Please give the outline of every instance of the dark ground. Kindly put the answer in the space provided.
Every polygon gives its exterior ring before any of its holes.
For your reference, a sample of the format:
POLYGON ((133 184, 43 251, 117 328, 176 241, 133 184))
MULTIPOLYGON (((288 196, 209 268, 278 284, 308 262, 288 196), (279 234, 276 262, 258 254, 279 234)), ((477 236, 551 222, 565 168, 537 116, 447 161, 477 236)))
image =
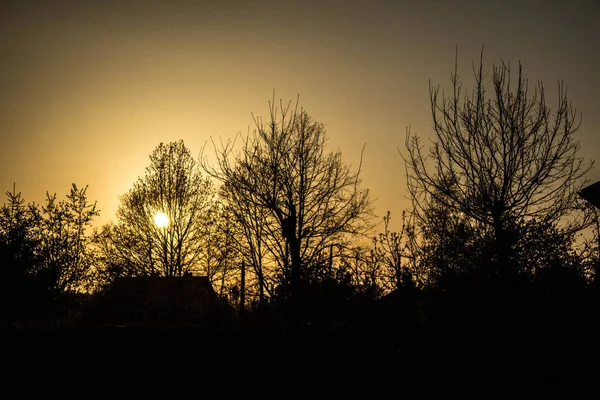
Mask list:
POLYGON ((4 365, 28 373, 38 368, 61 368, 111 372, 120 376, 142 377, 172 375, 222 378, 238 376, 280 381, 297 377, 309 384, 322 380, 361 388, 380 381, 384 377, 392 377, 392 383, 437 382, 441 379, 470 385, 486 383, 504 386, 523 383, 555 384, 562 382, 597 382, 599 376, 597 337, 564 337, 562 343, 550 338, 525 338, 517 341, 493 337, 474 339, 422 332, 403 344, 382 333, 343 334, 311 331, 307 329, 291 331, 242 330, 223 332, 210 332, 197 328, 104 327, 96 328, 13 330, 4 333, 3 344, 4 365))

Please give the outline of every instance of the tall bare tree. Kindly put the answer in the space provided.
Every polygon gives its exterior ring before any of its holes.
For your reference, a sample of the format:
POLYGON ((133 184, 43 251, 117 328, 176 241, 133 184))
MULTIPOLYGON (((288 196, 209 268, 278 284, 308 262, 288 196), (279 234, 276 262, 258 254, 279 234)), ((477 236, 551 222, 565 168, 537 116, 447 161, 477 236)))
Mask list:
POLYGON ((291 108, 291 102, 284 106, 282 102, 278 108, 273 100, 269 105, 269 117, 265 123, 261 117, 253 116, 256 128, 253 134, 243 137, 240 151, 235 153, 235 141, 227 142, 219 148, 213 143, 218 166, 212 169, 203 158, 203 165, 208 172, 227 185, 230 197, 238 202, 256 207, 257 214, 252 217, 264 223, 263 242, 274 257, 284 278, 290 280, 292 296, 301 277, 302 270, 320 257, 332 244, 341 242, 346 236, 361 233, 370 228, 371 204, 368 191, 360 187, 360 166, 356 173, 343 163, 340 151, 326 152, 327 138, 323 124, 315 121, 303 109, 291 108))
POLYGON ((210 179, 202 174, 196 161, 192 156, 182 140, 166 144, 162 143, 150 154, 150 164, 146 169, 145 175, 137 180, 131 190, 121 197, 121 203, 117 211, 117 223, 104 230, 105 238, 102 247, 117 274, 123 274, 132 276, 157 274, 164 276, 180 276, 187 272, 199 274, 205 274, 209 268, 206 249, 208 233, 215 193, 214 187, 210 179), (156 223, 155 217, 162 212, 166 217, 161 227, 156 223))
POLYGON ((575 136, 582 119, 572 106, 562 82, 558 84, 557 105, 553 110, 547 103, 544 85, 540 80, 531 90, 528 80, 523 77, 521 62, 516 73, 503 61, 498 65, 493 65, 490 86, 487 73, 483 69, 483 50, 479 65, 473 64, 475 83, 472 92, 463 92, 462 82, 457 73, 457 64, 451 78, 451 91, 447 94, 438 87, 430 86, 430 97, 434 135, 428 155, 418 135, 407 131, 405 160, 409 190, 418 212, 426 210, 433 201, 476 221, 491 227, 494 231, 499 265, 508 265, 511 242, 508 227, 520 220, 538 219, 555 223, 562 222, 571 229, 579 229, 590 221, 575 218, 573 212, 579 208, 578 192, 585 183, 585 175, 593 165, 578 156, 580 145, 575 136))

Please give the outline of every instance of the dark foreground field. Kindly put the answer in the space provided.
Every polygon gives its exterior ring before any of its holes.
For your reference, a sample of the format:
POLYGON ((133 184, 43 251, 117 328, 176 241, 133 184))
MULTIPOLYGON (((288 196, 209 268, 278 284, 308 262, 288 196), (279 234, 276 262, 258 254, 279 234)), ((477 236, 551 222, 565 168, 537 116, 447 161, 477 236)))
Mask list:
POLYGON ((598 378, 599 351, 594 338, 565 335, 561 341, 556 337, 501 338, 497 336, 473 338, 424 331, 402 341, 384 332, 340 333, 303 329, 271 331, 259 329, 208 331, 195 327, 104 327, 100 328, 26 329, 5 331, 2 344, 5 365, 31 372, 37 369, 64 367, 129 376, 133 379, 158 379, 162 376, 201 377, 205 379, 258 379, 262 381, 300 379, 305 387, 319 382, 336 383, 362 388, 375 384, 410 385, 416 382, 437 382, 441 379, 469 385, 486 383, 506 386, 520 383, 595 382, 598 378))

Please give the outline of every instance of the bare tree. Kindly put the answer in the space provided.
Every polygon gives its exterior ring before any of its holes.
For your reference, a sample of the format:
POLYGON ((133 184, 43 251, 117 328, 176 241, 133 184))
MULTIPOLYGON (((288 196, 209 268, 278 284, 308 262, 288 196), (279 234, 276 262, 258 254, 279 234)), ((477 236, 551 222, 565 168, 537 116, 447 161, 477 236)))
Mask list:
MULTIPOLYGON (((221 200, 226 204, 226 208, 228 213, 237 226, 237 234, 233 236, 238 250, 242 256, 244 261, 250 268, 256 284, 256 295, 258 303, 263 303, 268 295, 272 295, 271 287, 273 286, 273 269, 269 267, 267 260, 268 252, 265 235, 268 217, 264 210, 259 207, 256 202, 250 201, 237 202, 236 189, 226 183, 221 187, 220 194, 221 200)), ((249 283, 253 280, 246 280, 249 283)))
POLYGON ((483 71, 483 51, 479 65, 473 64, 475 86, 471 93, 463 93, 462 83, 457 73, 457 66, 451 77, 452 89, 449 95, 430 85, 430 96, 434 135, 427 155, 418 135, 407 131, 405 164, 407 169, 408 188, 418 213, 426 209, 433 200, 453 211, 493 228, 499 265, 507 265, 511 240, 507 228, 520 220, 538 219, 555 223, 564 223, 571 229, 579 229, 590 221, 575 218, 573 212, 579 208, 578 192, 585 183, 585 175, 594 163, 587 164, 577 155, 580 145, 574 136, 580 125, 581 119, 572 107, 562 82, 558 86, 558 103, 554 110, 548 105, 543 84, 538 81, 532 92, 527 80, 523 76, 520 62, 516 76, 509 65, 503 62, 492 67, 490 92, 487 83, 488 74, 483 71))
POLYGON ((422 278, 422 274, 416 266, 416 255, 417 247, 416 238, 414 234, 414 227, 411 220, 412 214, 406 212, 402 212, 402 223, 399 231, 391 231, 389 226, 391 219, 391 213, 389 212, 383 218, 384 226, 384 230, 373 238, 373 256, 375 261, 381 264, 381 270, 378 277, 384 292, 388 293, 395 290, 399 290, 403 287, 416 285, 422 278))
POLYGON ((146 168, 146 174, 138 179, 131 190, 121 197, 121 204, 117 211, 117 223, 104 230, 105 241, 101 245, 117 274, 123 274, 132 276, 157 274, 164 276, 180 276, 185 273, 206 274, 209 268, 206 251, 208 232, 215 193, 211 180, 203 176, 197 163, 181 140, 165 144, 161 143, 150 156, 150 166, 146 168), (154 220, 159 213, 164 214, 161 227, 154 220))
POLYGON ((203 259, 203 269, 214 285, 216 291, 219 296, 224 297, 235 286, 239 280, 239 273, 241 262, 240 252, 236 242, 237 237, 240 235, 234 220, 223 202, 221 201, 215 203, 211 211, 211 217, 206 226, 205 242, 207 243, 206 250, 206 255, 203 259))
POLYGON ((251 217, 264 222, 263 242, 275 259, 285 279, 290 279, 292 296, 301 277, 302 269, 320 257, 330 245, 343 241, 346 236, 362 233, 370 227, 371 205, 368 191, 360 188, 359 170, 353 173, 343 162, 341 152, 326 152, 327 138, 323 124, 315 121, 303 110, 291 107, 291 103, 278 109, 274 102, 269 102, 269 117, 266 123, 262 118, 254 116, 256 129, 253 134, 242 138, 241 150, 235 154, 235 141, 226 143, 219 148, 213 143, 217 161, 217 168, 210 168, 203 159, 204 169, 227 185, 230 196, 238 202, 254 206, 260 213, 251 217))

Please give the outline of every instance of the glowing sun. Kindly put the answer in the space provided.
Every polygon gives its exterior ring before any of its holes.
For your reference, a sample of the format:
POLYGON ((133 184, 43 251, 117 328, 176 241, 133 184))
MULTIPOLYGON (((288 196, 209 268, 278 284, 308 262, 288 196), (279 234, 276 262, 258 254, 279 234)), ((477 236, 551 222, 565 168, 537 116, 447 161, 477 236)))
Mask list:
POLYGON ((167 215, 162 212, 159 212, 155 215, 154 220, 155 224, 160 228, 162 228, 168 226, 169 222, 169 219, 167 215))

